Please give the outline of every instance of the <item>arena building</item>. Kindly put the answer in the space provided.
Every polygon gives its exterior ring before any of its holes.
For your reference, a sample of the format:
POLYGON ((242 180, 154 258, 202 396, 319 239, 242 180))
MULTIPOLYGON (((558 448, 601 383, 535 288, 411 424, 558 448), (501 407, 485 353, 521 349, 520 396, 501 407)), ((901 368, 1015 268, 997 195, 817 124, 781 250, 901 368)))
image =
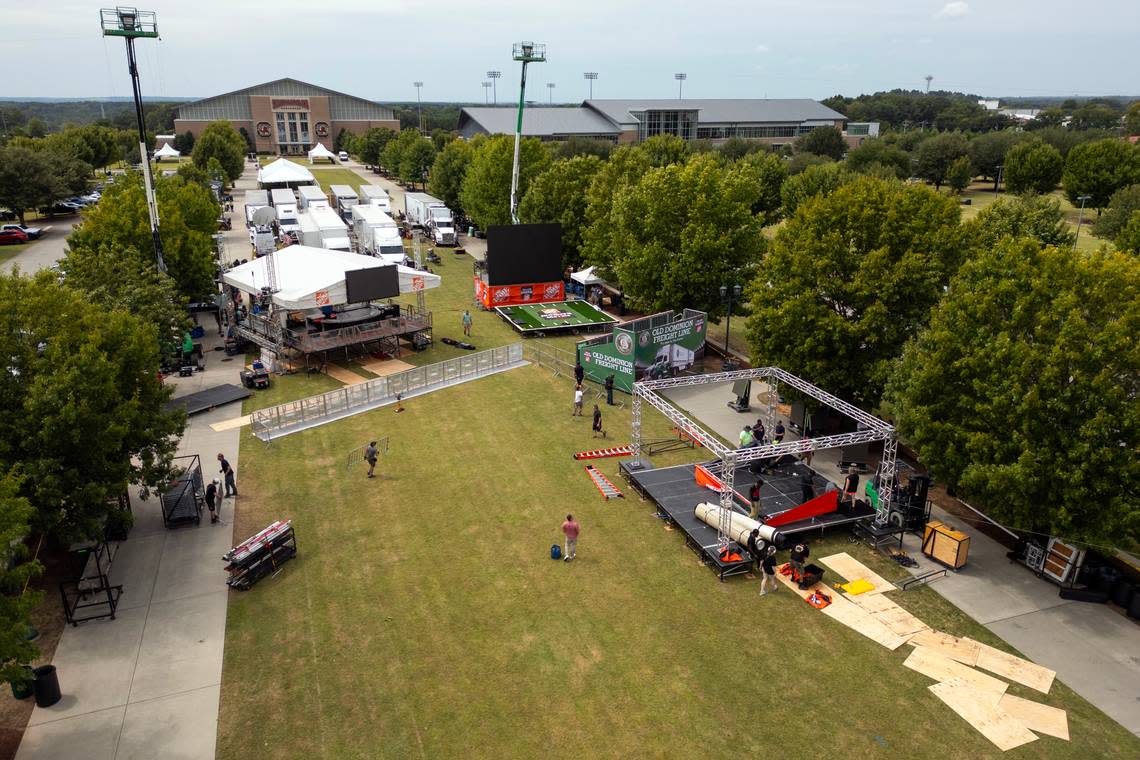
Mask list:
POLYGON ((180 105, 174 124, 176 133, 192 132, 196 138, 209 122, 220 120, 229 121, 236 129, 245 131, 253 141, 258 154, 303 155, 318 143, 331 150, 341 129, 358 134, 371 127, 383 127, 399 131, 400 125, 391 108, 364 99, 289 78, 277 80, 180 105))

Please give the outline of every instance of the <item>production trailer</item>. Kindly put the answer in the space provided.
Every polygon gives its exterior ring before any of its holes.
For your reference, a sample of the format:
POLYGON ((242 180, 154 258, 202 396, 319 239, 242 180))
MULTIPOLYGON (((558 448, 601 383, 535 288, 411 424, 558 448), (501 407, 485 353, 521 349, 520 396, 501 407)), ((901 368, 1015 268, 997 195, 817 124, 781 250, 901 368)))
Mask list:
POLYGON ((322 189, 316 185, 305 185, 297 188, 300 200, 300 209, 307 210, 311 208, 329 208, 328 198, 322 189))
POLYGON ((244 201, 245 205, 245 216, 247 227, 252 224, 253 213, 258 209, 270 206, 268 190, 250 190, 245 193, 244 201))
POLYGON ((405 258, 405 252, 398 226, 392 218, 376 206, 358 204, 352 208, 353 228, 361 253, 379 257, 390 263, 402 264, 405 258))
POLYGON ((350 252, 351 246, 346 225, 332 208, 313 208, 300 214, 298 218, 302 244, 308 246, 350 252))
POLYGON ((272 204, 277 213, 278 226, 281 236, 299 230, 297 200, 291 189, 278 188, 271 191, 271 198, 272 204))
POLYGON ((359 189, 359 203, 365 205, 378 207, 386 213, 391 213, 391 204, 389 195, 382 187, 375 185, 361 185, 359 189))
POLYGON ((452 213, 442 201, 425 193, 405 193, 405 211, 409 224, 414 227, 420 227, 430 234, 433 241, 436 245, 456 245, 456 237, 452 213))
POLYGON ((336 211, 346 223, 351 219, 351 208, 358 204, 358 197, 356 192, 351 186, 338 184, 329 186, 331 191, 336 211))

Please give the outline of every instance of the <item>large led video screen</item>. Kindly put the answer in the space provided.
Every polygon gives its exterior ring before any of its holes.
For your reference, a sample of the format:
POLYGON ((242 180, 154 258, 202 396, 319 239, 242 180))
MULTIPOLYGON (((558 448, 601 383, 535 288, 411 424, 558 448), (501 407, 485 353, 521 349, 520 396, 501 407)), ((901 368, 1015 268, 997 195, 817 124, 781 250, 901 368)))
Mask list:
POLYGON ((495 225, 488 227, 486 267, 489 285, 512 285, 528 283, 554 282, 562 280, 561 235, 561 225, 556 223, 543 224, 495 225))
POLYGON ((345 278, 348 304, 395 297, 399 294, 399 283, 398 268, 395 264, 386 266, 346 271, 345 278))

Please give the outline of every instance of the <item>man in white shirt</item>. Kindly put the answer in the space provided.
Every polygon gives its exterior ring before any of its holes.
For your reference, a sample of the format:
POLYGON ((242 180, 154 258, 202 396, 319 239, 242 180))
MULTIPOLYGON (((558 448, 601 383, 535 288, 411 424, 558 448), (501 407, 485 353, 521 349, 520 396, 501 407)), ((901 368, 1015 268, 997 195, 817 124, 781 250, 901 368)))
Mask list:
POLYGON ((573 413, 572 416, 582 416, 583 398, 583 391, 580 383, 575 386, 573 413))

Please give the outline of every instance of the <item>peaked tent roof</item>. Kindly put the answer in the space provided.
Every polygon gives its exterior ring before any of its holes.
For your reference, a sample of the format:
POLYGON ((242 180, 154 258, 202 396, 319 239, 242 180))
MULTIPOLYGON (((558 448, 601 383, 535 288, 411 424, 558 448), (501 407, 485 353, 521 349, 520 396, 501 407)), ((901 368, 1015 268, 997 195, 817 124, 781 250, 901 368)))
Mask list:
POLYGON ((173 148, 168 143, 164 143, 162 147, 154 152, 154 157, 178 157, 181 155, 180 151, 173 148))
POLYGON ((317 184, 315 178, 309 170, 302 166, 284 158, 279 158, 258 170, 258 182, 263 185, 268 184, 296 183, 311 184, 317 184))
POLYGON ((308 157, 311 164, 314 159, 320 158, 331 159, 335 159, 336 155, 329 150, 322 143, 317 143, 315 147, 308 152, 308 157))
MULTIPOLYGON (((274 303, 280 308, 298 310, 317 308, 322 305, 336 306, 348 303, 344 274, 349 271, 381 267, 389 264, 378 258, 357 254, 299 245, 285 247, 275 253, 275 268, 279 289, 273 296, 274 303), (322 292, 321 303, 317 301, 317 292, 322 292)), ((232 269, 223 275, 223 282, 244 292, 255 293, 268 284, 268 257, 262 256, 232 269)), ((400 291, 404 293, 439 287, 441 280, 439 275, 399 266, 400 291)))

